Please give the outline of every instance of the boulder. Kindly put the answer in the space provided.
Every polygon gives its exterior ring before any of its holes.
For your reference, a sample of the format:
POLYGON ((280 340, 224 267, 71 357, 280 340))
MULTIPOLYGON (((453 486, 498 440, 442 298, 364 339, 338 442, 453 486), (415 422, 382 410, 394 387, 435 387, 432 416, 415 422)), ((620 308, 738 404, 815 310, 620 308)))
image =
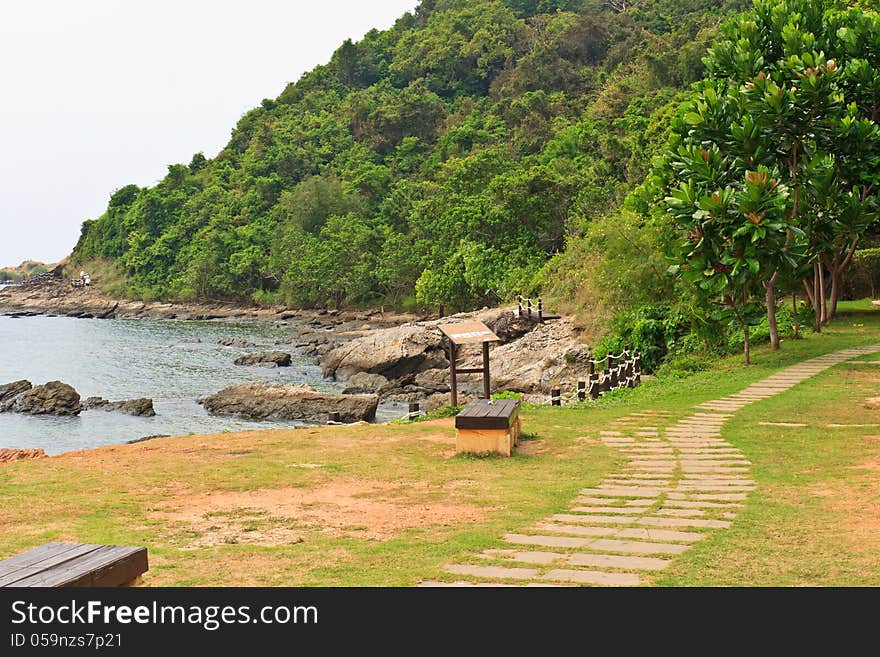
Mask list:
POLYGON ((31 382, 26 380, 19 380, 8 384, 0 385, 0 408, 7 403, 11 403, 16 397, 32 388, 31 382))
POLYGON ((291 365, 291 354, 283 352, 258 352, 260 353, 249 354, 241 356, 234 361, 234 365, 245 366, 271 364, 280 367, 286 367, 291 365))
POLYGON ((78 415, 81 410, 80 396, 74 388, 59 381, 52 381, 43 385, 34 387, 24 392, 15 398, 9 410, 16 412, 37 415, 50 415, 67 416, 78 415))
POLYGON ((4 448, 0 448, 0 463, 10 462, 20 460, 40 458, 46 458, 47 456, 43 449, 26 449, 4 448))
MULTIPOLYGON (((568 320, 563 319, 540 325, 529 333, 512 342, 492 348, 490 352, 490 368, 492 391, 509 390, 532 394, 545 394, 558 385, 572 385, 578 380, 586 380, 589 374, 589 350, 579 342, 576 331, 568 320)), ((470 356, 461 364, 463 368, 481 366, 481 359, 478 353, 470 356)))
MULTIPOLYGON (((431 412, 450 405, 451 401, 450 394, 446 393, 436 393, 426 398, 424 407, 426 412, 431 412)), ((464 406, 475 398, 468 395, 459 394, 457 402, 460 407, 464 406)))
POLYGON ((431 369, 417 374, 414 379, 415 385, 431 391, 440 392, 450 392, 450 373, 448 368, 444 369, 431 369))
POLYGON ((377 395, 350 395, 319 392, 306 385, 278 384, 263 382, 251 382, 230 386, 212 395, 199 400, 210 413, 218 415, 231 415, 252 419, 287 419, 323 423, 327 421, 329 412, 339 412, 342 423, 374 419, 379 399, 377 395))
POLYGON ((384 376, 377 374, 371 374, 362 372, 353 375, 348 379, 346 387, 342 394, 374 393, 378 394, 388 389, 390 385, 389 380, 384 376))
POLYGON ((447 365, 447 360, 444 352, 442 335, 437 326, 411 323, 395 327, 377 330, 333 349, 324 355, 321 363, 324 376, 344 380, 359 372, 382 375, 389 379, 398 379, 406 375, 447 365))
POLYGON ((510 342, 519 338, 535 329, 536 324, 524 318, 519 317, 518 312, 511 310, 505 310, 498 315, 494 320, 487 319, 486 324, 500 339, 502 344, 510 342))
POLYGON ((224 346, 236 347, 243 348, 251 348, 257 346, 252 342, 238 338, 224 338, 217 340, 217 344, 224 346))
POLYGON ((97 409, 107 411, 119 411, 137 417, 152 417, 156 415, 153 405, 153 400, 149 398, 139 398, 114 402, 109 401, 101 397, 89 397, 82 402, 82 406, 83 410, 90 410, 97 409))

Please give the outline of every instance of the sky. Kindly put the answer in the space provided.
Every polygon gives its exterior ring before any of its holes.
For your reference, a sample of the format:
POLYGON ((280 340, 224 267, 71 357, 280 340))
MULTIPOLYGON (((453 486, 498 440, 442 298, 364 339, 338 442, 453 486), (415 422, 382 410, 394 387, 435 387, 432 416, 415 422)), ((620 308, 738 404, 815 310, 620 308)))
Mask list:
POLYGON ((238 118, 265 98, 273 98, 312 67, 326 62, 345 38, 359 39, 372 28, 389 28, 397 18, 416 7, 418 0, 150 0, 29 0, 0 3, 0 266, 16 265, 26 259, 56 262, 70 253, 78 238, 82 221, 101 215, 112 192, 131 182, 146 187, 162 179, 170 163, 186 163, 199 151, 212 158, 225 145, 238 118))

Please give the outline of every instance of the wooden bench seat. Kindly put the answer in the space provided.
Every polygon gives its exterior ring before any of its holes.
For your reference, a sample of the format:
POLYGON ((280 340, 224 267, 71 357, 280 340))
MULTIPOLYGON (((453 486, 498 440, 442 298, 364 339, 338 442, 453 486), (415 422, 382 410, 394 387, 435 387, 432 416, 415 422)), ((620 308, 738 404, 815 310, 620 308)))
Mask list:
POLYGON ((124 547, 118 546, 53 542, 27 551, 0 562, 0 587, 110 587, 131 586, 140 583, 140 578, 148 569, 147 548, 134 546, 124 547))
POLYGON ((479 399, 469 403, 455 418, 456 436, 456 453, 495 453, 510 456, 520 434, 519 400, 513 399, 493 400, 479 399))

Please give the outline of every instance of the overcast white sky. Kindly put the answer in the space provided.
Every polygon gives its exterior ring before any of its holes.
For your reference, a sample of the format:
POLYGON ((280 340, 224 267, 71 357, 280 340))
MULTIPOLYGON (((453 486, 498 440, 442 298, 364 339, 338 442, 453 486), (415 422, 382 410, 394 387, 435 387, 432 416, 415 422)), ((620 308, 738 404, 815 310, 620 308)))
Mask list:
POLYGON ((150 0, 29 0, 16 2, 0 1, 0 266, 19 264, 24 258, 54 262, 69 254, 78 237, 81 221, 101 215, 112 191, 126 184, 151 185, 164 176, 168 163, 187 162, 196 151, 212 158, 228 140, 230 132, 241 115, 267 97, 273 98, 304 72, 326 61, 345 38, 360 39, 370 28, 389 28, 398 17, 416 7, 418 0, 150 0))

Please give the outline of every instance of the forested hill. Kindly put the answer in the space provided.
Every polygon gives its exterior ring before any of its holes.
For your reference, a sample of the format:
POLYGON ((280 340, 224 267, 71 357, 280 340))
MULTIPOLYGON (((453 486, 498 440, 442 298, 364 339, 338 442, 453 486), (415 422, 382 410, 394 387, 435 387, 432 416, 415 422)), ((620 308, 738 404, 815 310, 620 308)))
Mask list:
POLYGON ((596 219, 610 214, 643 179, 684 89, 703 76, 702 58, 722 19, 746 6, 745 0, 427 0, 386 31, 371 30, 360 43, 344 42, 330 60, 243 116, 226 146, 213 160, 196 153, 188 164, 173 164, 162 181, 150 189, 129 185, 113 193, 103 216, 86 222, 72 258, 77 267, 90 260, 111 259, 124 274, 127 294, 174 298, 248 299, 302 305, 392 302, 463 306, 506 299, 539 286, 544 265, 596 219))

